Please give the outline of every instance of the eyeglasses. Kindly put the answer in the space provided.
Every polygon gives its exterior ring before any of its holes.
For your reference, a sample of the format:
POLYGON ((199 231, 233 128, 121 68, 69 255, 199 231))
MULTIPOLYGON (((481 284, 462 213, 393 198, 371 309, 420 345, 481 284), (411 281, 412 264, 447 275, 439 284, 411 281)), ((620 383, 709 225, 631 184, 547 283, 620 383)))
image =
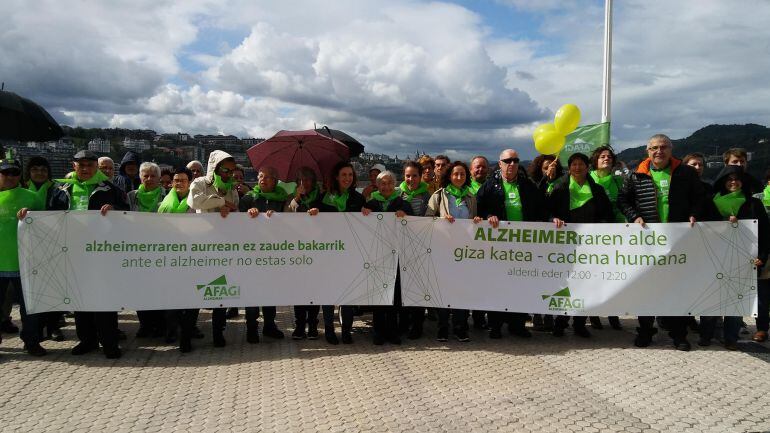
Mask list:
POLYGON ((220 174, 229 174, 233 172, 235 170, 224 167, 220 167, 218 170, 220 174))
POLYGON ((516 163, 517 165, 520 161, 521 160, 517 157, 513 157, 509 158, 501 159, 501 163, 502 162, 506 164, 509 165, 512 163, 516 163))
POLYGON ((666 151, 672 148, 668 145, 663 145, 661 146, 653 146, 647 147, 647 150, 653 152, 662 151, 666 151))

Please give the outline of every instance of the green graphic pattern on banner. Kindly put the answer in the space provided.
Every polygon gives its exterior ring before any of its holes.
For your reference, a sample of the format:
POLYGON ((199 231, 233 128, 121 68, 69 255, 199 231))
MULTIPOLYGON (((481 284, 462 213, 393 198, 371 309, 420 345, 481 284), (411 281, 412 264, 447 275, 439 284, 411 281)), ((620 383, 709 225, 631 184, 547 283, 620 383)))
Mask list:
POLYGON ((565 144, 559 156, 562 165, 566 167, 569 157, 575 153, 582 153, 590 157, 594 149, 609 144, 610 140, 610 122, 580 126, 571 133, 567 135, 565 144))

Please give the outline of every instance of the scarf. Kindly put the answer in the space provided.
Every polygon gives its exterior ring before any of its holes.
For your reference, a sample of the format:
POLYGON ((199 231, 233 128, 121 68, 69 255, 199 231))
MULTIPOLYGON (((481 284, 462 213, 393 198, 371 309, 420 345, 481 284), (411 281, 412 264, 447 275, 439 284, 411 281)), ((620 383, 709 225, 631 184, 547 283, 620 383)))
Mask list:
POLYGON ((157 213, 186 213, 189 206, 185 196, 180 202, 176 190, 172 187, 169 192, 161 203, 158 209, 157 213))
POLYGON ((763 203, 766 207, 770 207, 770 185, 769 185, 764 188, 762 201, 763 203))
POLYGON ((470 186, 470 190, 472 194, 476 194, 482 185, 483 183, 478 182, 474 179, 472 179, 471 182, 470 186))
POLYGON ((72 185, 71 194, 71 199, 70 210, 87 210, 90 196, 97 184, 108 180, 107 176, 100 171, 97 170, 94 176, 85 181, 81 181, 78 179, 76 174, 67 179, 57 179, 57 182, 72 185))
POLYGON ((589 182, 586 180, 584 184, 581 186, 576 182, 572 176, 570 176, 569 187, 570 206, 570 210, 574 210, 586 204, 593 196, 591 191, 589 182))
POLYGON ((615 177, 611 174, 601 177, 597 171, 591 171, 590 174, 593 180, 598 184, 604 188, 611 202, 615 202, 617 198, 619 190, 618 187, 617 182, 615 182, 615 177))
POLYGON ((316 201, 319 190, 318 186, 315 186, 308 194, 299 197, 299 202, 308 208, 316 201))
POLYGON ((464 197, 469 196, 469 190, 467 186, 462 187, 464 188, 459 188, 454 185, 450 183, 445 189, 446 192, 455 198, 455 203, 458 207, 463 201, 464 197))
POLYGON ((228 191, 232 190, 234 184, 234 180, 232 177, 225 183, 218 174, 214 173, 214 180, 213 184, 215 188, 221 191, 228 191))
POLYGON ((385 197, 378 191, 376 191, 371 194, 371 198, 381 203, 383 211, 387 211, 387 210, 390 205, 395 199, 399 197, 399 194, 394 190, 389 197, 385 197))
POLYGON ((721 193, 717 193, 714 197, 713 201, 722 217, 727 218, 731 216, 737 216, 740 207, 746 202, 746 198, 742 190, 740 190, 723 195, 721 193))
POLYGON ((272 192, 262 192, 258 184, 246 195, 252 196, 256 200, 262 197, 270 201, 282 202, 287 200, 288 194, 281 188, 276 186, 272 192))
POLYGON ((414 190, 410 190, 406 182, 404 181, 400 184, 399 188, 406 197, 408 202, 411 202, 417 194, 418 195, 428 193, 428 184, 425 182, 420 182, 418 187, 414 190))
POLYGON ((144 184, 142 183, 136 191, 136 197, 140 213, 141 212, 155 212, 158 205, 159 197, 162 190, 160 186, 151 191, 146 191, 144 184))
POLYGON ((53 184, 53 181, 47 180, 39 186, 41 187, 37 187, 34 182, 30 181, 27 188, 30 191, 36 194, 38 201, 44 208, 46 204, 46 200, 48 191, 53 184))
POLYGON ((345 190, 342 194, 338 195, 330 192, 326 193, 322 201, 325 205, 334 206, 340 212, 344 212, 346 209, 347 201, 349 197, 349 191, 345 190))

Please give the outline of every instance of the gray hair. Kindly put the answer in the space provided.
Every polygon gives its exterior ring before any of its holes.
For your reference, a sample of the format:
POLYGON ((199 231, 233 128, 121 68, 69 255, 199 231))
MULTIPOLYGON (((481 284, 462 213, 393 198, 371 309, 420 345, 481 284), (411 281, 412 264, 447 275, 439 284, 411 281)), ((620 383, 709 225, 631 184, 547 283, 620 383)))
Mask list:
POLYGON ((379 183, 382 180, 387 177, 389 177, 395 181, 396 179, 395 174, 389 170, 385 170, 378 174, 378 175, 375 181, 379 183))
POLYGON ((661 141, 672 147, 673 147, 673 144, 671 140, 667 135, 663 134, 656 134, 652 136, 648 139, 648 144, 655 141, 661 141))
POLYGON ((190 161, 186 166, 188 169, 192 169, 193 166, 197 166, 200 167, 201 171, 203 169, 203 165, 200 161, 196 160, 192 160, 194 161, 190 161))
POLYGON ((108 162, 112 165, 114 166, 114 162, 110 157, 106 156, 103 156, 98 158, 98 164, 102 164, 104 162, 108 162))
POLYGON ((142 172, 152 171, 155 173, 158 178, 160 178, 161 174, 161 172, 160 168, 156 163, 150 162, 144 162, 140 165, 139 170, 140 175, 142 172))
POLYGON ((485 156, 479 155, 475 155, 477 156, 472 157, 470 161, 470 162, 472 166, 473 161, 477 159, 483 159, 489 166, 489 161, 485 156))

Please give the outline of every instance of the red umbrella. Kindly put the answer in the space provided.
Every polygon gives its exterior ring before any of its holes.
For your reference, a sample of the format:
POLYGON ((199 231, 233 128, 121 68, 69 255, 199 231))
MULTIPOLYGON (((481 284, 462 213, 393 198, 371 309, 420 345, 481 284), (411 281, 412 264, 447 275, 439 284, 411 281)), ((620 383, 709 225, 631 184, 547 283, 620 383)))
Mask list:
POLYGON ((274 136, 248 149, 247 154, 253 167, 257 170, 265 166, 271 166, 277 169, 279 178, 285 181, 292 181, 296 179, 297 172, 300 167, 306 166, 314 170, 319 180, 324 179, 338 161, 349 160, 349 149, 340 141, 319 133, 314 130, 304 131, 280 131, 274 136))

